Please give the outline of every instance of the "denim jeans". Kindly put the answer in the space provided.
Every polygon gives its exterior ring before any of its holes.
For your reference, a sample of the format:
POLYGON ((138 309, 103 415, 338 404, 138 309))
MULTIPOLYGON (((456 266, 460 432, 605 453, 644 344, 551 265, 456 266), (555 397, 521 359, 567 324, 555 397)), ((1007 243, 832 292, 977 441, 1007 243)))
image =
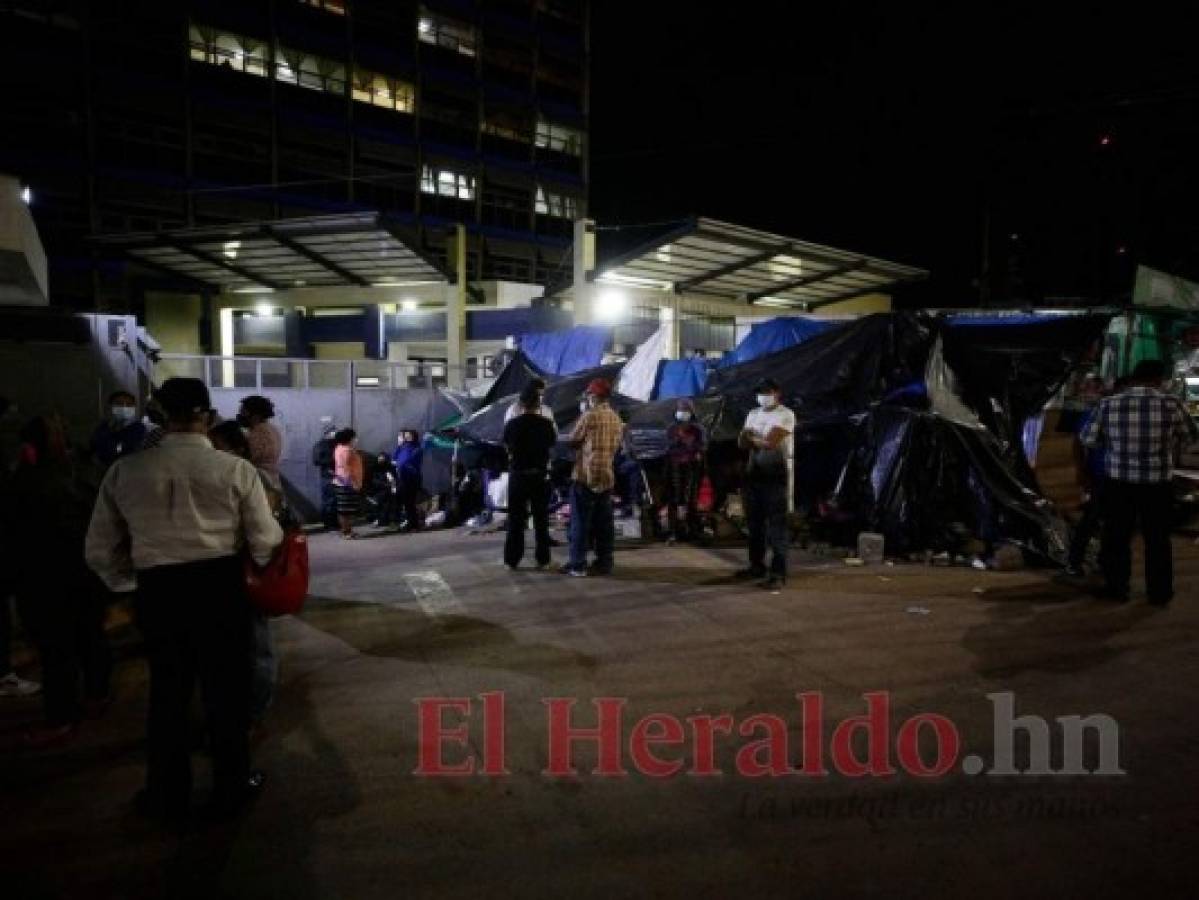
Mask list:
POLYGON ((614 527, 611 491, 596 492, 575 481, 571 488, 570 555, 569 566, 574 569, 585 569, 588 548, 594 540, 597 567, 601 569, 611 569, 613 565, 614 527))

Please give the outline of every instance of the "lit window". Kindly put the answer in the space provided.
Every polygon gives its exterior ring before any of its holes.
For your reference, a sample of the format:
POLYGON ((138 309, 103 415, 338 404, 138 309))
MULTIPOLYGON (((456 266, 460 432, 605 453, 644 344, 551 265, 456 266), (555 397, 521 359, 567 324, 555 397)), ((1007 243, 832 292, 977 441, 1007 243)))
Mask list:
POLYGON ((193 24, 189 27, 189 55, 192 60, 223 68, 265 77, 269 70, 268 50, 264 42, 257 39, 222 31, 208 26, 193 24))
POLYGON ((475 57, 477 47, 475 29, 471 26, 433 15, 422 8, 418 22, 418 36, 420 41, 452 50, 466 56, 475 57))
POLYGON ((346 15, 346 0, 298 0, 301 4, 320 9, 339 15, 346 15))
POLYGON ((582 132, 577 129, 538 120, 535 141, 537 147, 556 151, 578 156, 582 156, 582 132))
POLYGON ((535 212, 540 215, 545 215, 558 218, 573 219, 577 218, 578 208, 577 198, 567 195, 557 194, 545 191, 542 187, 538 186, 535 198, 535 212))
POLYGON ((411 83, 355 67, 352 91, 353 99, 362 102, 412 114, 415 108, 415 90, 411 83))
POLYGON ((476 187, 476 180, 474 176, 458 173, 444 169, 435 169, 425 165, 422 169, 421 182, 421 189, 423 193, 456 198, 462 200, 474 200, 476 187))
POLYGON ((275 60, 275 75, 277 80, 314 90, 331 93, 344 94, 346 89, 346 77, 344 65, 336 61, 279 45, 276 49, 275 60))

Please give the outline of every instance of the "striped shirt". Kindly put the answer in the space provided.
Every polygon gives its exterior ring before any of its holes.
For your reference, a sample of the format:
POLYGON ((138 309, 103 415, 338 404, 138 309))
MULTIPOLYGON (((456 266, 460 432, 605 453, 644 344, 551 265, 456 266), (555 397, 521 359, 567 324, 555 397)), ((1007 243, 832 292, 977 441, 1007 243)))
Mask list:
POLYGON ((1196 427, 1177 399, 1152 388, 1136 387, 1102 401, 1079 438, 1084 446, 1105 451, 1105 475, 1115 481, 1143 484, 1154 484, 1169 481, 1172 476, 1172 461, 1176 442, 1195 440, 1196 427))
POLYGON ((577 422, 569 440, 576 448, 576 459, 573 472, 574 480, 595 492, 611 491, 615 486, 614 457, 621 444, 624 426, 620 418, 607 403, 602 403, 584 414, 577 422))
POLYGON ((273 516, 258 471, 246 460, 214 449, 205 435, 169 432, 155 452, 134 454, 115 463, 103 481, 87 533, 85 553, 88 564, 113 591, 127 591, 136 588, 136 571, 234 555, 247 546, 258 563, 266 564, 284 536, 273 516))

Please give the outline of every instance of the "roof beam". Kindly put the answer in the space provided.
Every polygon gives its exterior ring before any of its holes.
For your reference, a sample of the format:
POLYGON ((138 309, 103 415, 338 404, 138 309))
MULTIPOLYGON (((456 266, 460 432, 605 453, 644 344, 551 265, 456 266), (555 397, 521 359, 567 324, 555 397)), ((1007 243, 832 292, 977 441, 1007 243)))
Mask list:
POLYGON ((751 304, 760 299, 793 290, 865 268, 869 260, 865 259, 858 259, 853 261, 822 272, 789 280, 775 284, 769 288, 747 293, 746 298, 747 302, 751 304))
POLYGON ((158 244, 169 247, 177 251, 213 266, 221 268, 255 284, 275 290, 283 290, 283 286, 253 273, 241 266, 213 254, 164 235, 157 239, 158 244))
POLYGON ((343 280, 359 286, 369 286, 369 281, 328 259, 319 253, 283 234, 271 225, 267 224, 262 227, 263 234, 273 240, 286 249, 315 263, 343 280))
POLYGON ((829 297, 807 302, 801 301, 805 306, 805 311, 811 311, 835 303, 871 294, 883 292, 909 281, 916 280, 911 278, 898 279, 880 284, 866 287, 861 287, 829 297))
MULTIPOLYGON (((694 232, 696 237, 716 243, 740 246, 744 248, 765 252, 771 249, 771 245, 759 241, 707 229, 701 226, 694 232)), ((846 263, 846 256, 833 255, 796 241, 791 241, 787 252, 804 260, 825 265, 836 266, 846 263)))
POLYGON ((734 262, 728 263, 710 271, 675 283, 674 288, 675 292, 683 292, 689 290, 702 283, 718 279, 736 272, 741 269, 753 266, 791 252, 793 248, 789 242, 762 251, 734 262))

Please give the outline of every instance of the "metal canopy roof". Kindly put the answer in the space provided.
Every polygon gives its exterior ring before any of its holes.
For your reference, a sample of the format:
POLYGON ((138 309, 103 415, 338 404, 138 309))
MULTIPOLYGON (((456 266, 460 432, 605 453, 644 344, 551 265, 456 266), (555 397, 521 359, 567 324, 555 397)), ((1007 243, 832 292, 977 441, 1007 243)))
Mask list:
POLYGON ((227 290, 286 289, 297 287, 356 285, 361 286, 448 281, 449 277, 442 267, 413 248, 397 227, 379 214, 371 212, 136 234, 94 237, 97 244, 118 249, 141 264, 215 288, 227 290))
POLYGON ((811 309, 927 277, 928 271, 706 218, 695 218, 623 255, 604 262, 589 276, 594 281, 735 299, 750 303, 811 309))

